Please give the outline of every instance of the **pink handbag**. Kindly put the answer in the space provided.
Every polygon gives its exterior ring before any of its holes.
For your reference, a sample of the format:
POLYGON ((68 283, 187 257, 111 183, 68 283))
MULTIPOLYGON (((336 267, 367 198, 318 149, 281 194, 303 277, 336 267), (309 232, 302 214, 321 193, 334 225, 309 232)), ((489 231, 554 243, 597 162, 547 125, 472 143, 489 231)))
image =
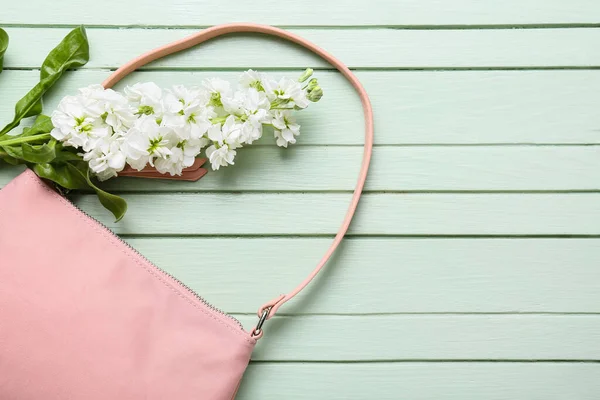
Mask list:
POLYGON ((365 114, 366 128, 365 151, 359 178, 348 212, 331 246, 312 273, 295 289, 268 302, 259 309, 257 327, 246 332, 238 321, 210 305, 180 282, 151 263, 101 224, 75 207, 28 170, 0 190, 0 379, 0 400, 110 400, 114 399, 149 400, 233 399, 257 341, 263 334, 263 324, 284 304, 304 289, 324 266, 345 235, 356 209, 366 178, 373 145, 373 120, 370 102, 361 84, 346 66, 320 48, 293 34, 273 27, 251 24, 231 24, 212 27, 189 37, 149 52, 118 69, 102 84, 108 89, 128 73, 149 62, 221 35, 236 32, 254 32, 278 36, 308 48, 335 66, 354 86, 361 98, 365 114))

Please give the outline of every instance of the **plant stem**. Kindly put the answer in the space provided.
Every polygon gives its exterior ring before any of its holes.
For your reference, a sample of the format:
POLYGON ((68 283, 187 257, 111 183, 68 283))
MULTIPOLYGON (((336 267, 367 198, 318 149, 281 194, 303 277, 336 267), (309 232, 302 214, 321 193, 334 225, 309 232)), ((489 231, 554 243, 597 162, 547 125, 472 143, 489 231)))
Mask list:
POLYGON ((227 117, 228 116, 223 116, 225 117, 217 117, 210 119, 210 122, 214 124, 222 124, 226 121, 227 117))
POLYGON ((2 141, 0 141, 0 146, 12 146, 12 145, 24 143, 50 139, 52 134, 48 133, 44 134, 24 137, 18 137, 13 139, 9 139, 2 141))

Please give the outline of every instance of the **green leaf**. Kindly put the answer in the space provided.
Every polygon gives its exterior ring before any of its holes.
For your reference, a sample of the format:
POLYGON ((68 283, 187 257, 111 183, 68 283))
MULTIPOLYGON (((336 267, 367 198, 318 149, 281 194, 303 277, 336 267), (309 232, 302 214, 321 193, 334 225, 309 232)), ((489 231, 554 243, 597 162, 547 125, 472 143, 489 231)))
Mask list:
POLYGON ((47 179, 56 183, 64 188, 72 190, 77 189, 85 189, 89 186, 86 180, 78 173, 72 171, 68 164, 57 164, 44 163, 32 165, 32 168, 35 173, 42 178, 47 179))
POLYGON ((22 160, 16 159, 9 156, 1 156, 0 154, 0 160, 1 160, 11 165, 15 166, 20 165, 24 163, 22 160))
POLYGON ((113 214, 116 219, 115 222, 119 222, 125 215, 127 211, 128 206, 126 201, 121 197, 114 195, 102 190, 94 185, 93 188, 95 190, 99 200, 101 204, 113 214))
POLYGON ((8 152, 4 147, 0 147, 0 160, 2 160, 9 164, 14 165, 18 165, 23 163, 23 161, 20 156, 19 158, 11 156, 12 152, 12 149, 8 149, 8 152))
POLYGON ((8 47, 9 42, 9 38, 8 34, 4 30, 0 28, 0 73, 2 72, 4 55, 8 47))
POLYGON ((31 127, 24 127, 21 134, 15 135, 10 135, 11 139, 0 140, 1 141, 10 140, 20 138, 24 138, 39 135, 45 134, 49 134, 54 128, 52 123, 51 118, 45 115, 39 115, 36 119, 34 123, 31 127))
POLYGON ((57 144, 55 139, 51 139, 50 142, 40 145, 32 145, 28 143, 24 143, 20 146, 22 146, 23 159, 28 162, 33 163, 48 163, 52 161, 56 158, 56 144, 57 144))
POLYGON ((67 189, 71 190, 92 188, 96 193, 99 199, 100 203, 114 215, 117 221, 121 220, 124 216, 127 210, 127 203, 123 198, 109 193, 97 187, 91 178, 89 168, 87 163, 82 161, 73 161, 64 163, 47 163, 35 164, 31 166, 36 174, 42 178, 50 180, 67 189))
POLYGON ((78 161, 82 161, 82 157, 77 154, 75 149, 71 147, 69 148, 64 148, 60 142, 57 146, 55 162, 78 161))
POLYGON ((31 127, 23 129, 23 133, 18 136, 29 136, 46 133, 50 133, 54 127, 50 117, 45 115, 39 115, 36 119, 34 123, 31 127))
POLYGON ((47 163, 52 161, 56 158, 57 152, 57 148, 60 150, 60 145, 57 146, 57 142, 52 138, 49 143, 34 145, 27 143, 23 143, 5 146, 0 146, 1 151, 0 154, 0 158, 2 158, 6 161, 12 164, 29 163, 47 163))
POLYGON ((88 185, 95 191, 101 204, 115 216, 117 222, 123 218, 127 210, 127 203, 123 198, 109 193, 97 187, 92 180, 90 176, 90 170, 87 163, 83 162, 78 163, 68 163, 67 165, 71 168, 74 173, 77 172, 86 180, 88 185))
POLYGON ((4 146, 0 147, 7 155, 13 158, 21 160, 23 159, 23 151, 20 145, 16 145, 14 146, 4 146))
POLYGON ((45 60, 42 66, 40 75, 41 79, 24 97, 20 99, 15 107, 15 115, 13 121, 6 125, 0 132, 0 137, 19 125, 20 121, 24 118, 40 114, 42 110, 41 99, 44 94, 59 80, 65 70, 79 67, 85 65, 89 60, 89 45, 84 27, 78 27, 72 31, 62 40, 60 44, 51 51, 45 60))
POLYGON ((89 60, 89 45, 85 29, 82 25, 73 30, 62 40, 60 44, 51 51, 43 62, 40 73, 40 78, 43 79, 57 74, 61 74, 66 69, 85 65, 89 60))

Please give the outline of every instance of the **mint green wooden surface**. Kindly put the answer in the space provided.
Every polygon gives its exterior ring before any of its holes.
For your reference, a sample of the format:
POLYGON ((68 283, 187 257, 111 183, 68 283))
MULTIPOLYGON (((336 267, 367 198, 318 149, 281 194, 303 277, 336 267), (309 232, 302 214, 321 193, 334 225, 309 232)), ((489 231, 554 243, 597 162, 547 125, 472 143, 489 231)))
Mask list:
MULTIPOLYGON (((35 83, 44 54, 75 24, 87 24, 93 56, 86 68, 70 74, 46 97, 45 108, 49 113, 63 96, 89 83, 100 83, 111 71, 137 54, 216 23, 243 21, 269 23, 291 29, 334 53, 355 70, 372 97, 376 122, 376 146, 367 193, 349 237, 322 276, 268 325, 240 392, 239 399, 320 399, 517 400, 544 399, 592 400, 600 398, 600 104, 600 3, 595 0, 510 0, 499 2, 475 0, 257 1, 220 4, 201 0, 61 1, 30 0, 3 6, 0 23, 12 37, 0 82, 0 121, 10 120, 14 103, 35 83)), ((270 70, 274 75, 295 74, 305 66, 314 66, 327 95, 299 118, 304 130, 297 146, 281 151, 266 137, 255 147, 241 150, 237 166, 210 174, 197 183, 115 180, 105 185, 128 199, 131 212, 117 225, 88 193, 78 196, 77 203, 154 261, 249 327, 254 325, 257 306, 301 281, 327 247, 341 219, 357 175, 363 133, 360 104, 350 86, 334 71, 309 53, 281 41, 251 35, 221 38, 205 46, 155 63, 127 79, 128 83, 151 80, 165 86, 178 83, 192 85, 211 75, 233 80, 241 69, 252 67, 270 70)), ((1 165, 0 187, 19 173, 20 169, 1 165)))

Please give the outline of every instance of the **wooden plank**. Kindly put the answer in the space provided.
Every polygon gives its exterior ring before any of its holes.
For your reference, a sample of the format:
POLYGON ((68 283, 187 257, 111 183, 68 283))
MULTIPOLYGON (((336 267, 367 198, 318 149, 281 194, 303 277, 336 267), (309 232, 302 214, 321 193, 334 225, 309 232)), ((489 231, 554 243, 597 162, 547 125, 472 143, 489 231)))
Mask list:
MULTIPOLYGON (((600 235, 600 194, 518 194, 366 194, 350 230, 350 234, 371 235, 600 235)), ((93 195, 83 195, 76 204, 120 234, 217 235, 331 235, 338 229, 350 200, 350 194, 234 194, 174 194, 156 195, 151 194, 125 195, 131 208, 123 221, 114 224, 113 219, 93 195)))
MULTIPOLYGON (((476 191, 501 190, 600 190, 600 148, 585 146, 577 147, 381 147, 375 148, 370 176, 366 187, 366 191, 406 191, 459 190, 476 191)), ((209 174, 204 182, 200 181, 194 184, 179 183, 170 186, 169 181, 159 185, 148 180, 130 179, 125 182, 113 181, 108 187, 114 190, 174 190, 178 191, 207 190, 225 191, 270 190, 276 191, 299 190, 352 190, 355 186, 363 150, 359 147, 299 147, 290 151, 272 147, 256 147, 241 151, 236 167, 209 174)))
POLYGON ((32 0, 22 3, 15 3, 3 11, 0 24, 55 24, 134 25, 172 26, 176 25, 199 26, 242 21, 281 25, 306 25, 310 26, 329 25, 354 25, 358 26, 381 25, 399 26, 432 25, 535 24, 570 23, 598 23, 600 19, 598 4, 593 0, 578 0, 567 2, 556 0, 541 1, 537 0, 508 0, 501 3, 493 3, 470 0, 439 1, 433 0, 389 0, 353 1, 351 7, 343 0, 332 0, 325 2, 312 0, 299 3, 288 2, 284 3, 273 0, 261 0, 250 3, 238 2, 234 7, 215 7, 213 3, 206 0, 175 0, 166 5, 158 0, 130 0, 125 7, 118 0, 84 1, 75 6, 70 2, 58 2, 51 7, 41 0, 32 0), (118 12, 110 12, 110 10, 123 10, 118 12))
MULTIPOLYGON (((359 211, 349 234, 373 235, 599 235, 597 220, 600 212, 599 194, 594 193, 532 194, 512 193, 492 194, 470 193, 445 194, 437 193, 392 194, 366 193, 363 198, 359 211), (388 210, 398 210, 392 215, 388 210)), ((124 221, 115 224, 93 195, 82 195, 77 198, 77 204, 119 234, 170 235, 330 235, 334 234, 349 202, 350 194, 336 193, 221 193, 198 194, 126 194, 130 209, 124 221), (235 224, 223 224, 221 219, 211 217, 226 214, 235 224), (189 215, 201 217, 203 224, 198 224, 189 215), (209 212, 199 216, 199 209, 209 212), (177 203, 176 209, 168 206, 177 203), (161 212, 156 213, 159 204, 161 212)))
MULTIPOLYGON (((600 143, 600 119, 595 100, 600 92, 600 71, 564 71, 401 71, 361 71, 357 74, 370 94, 375 112, 376 135, 375 142, 380 145, 389 144, 582 143, 600 143)), ((299 115, 303 133, 299 144, 362 144, 364 136, 360 103, 352 88, 336 73, 319 70, 317 74, 326 92, 322 101, 299 115)), ((0 76, 3 100, 0 104, 0 119, 6 121, 12 119, 14 105, 37 81, 39 73, 35 71, 4 71, 0 76)), ((162 72, 137 72, 124 81, 131 84, 137 81, 153 81, 165 88, 178 83, 194 85, 209 77, 219 76, 235 82, 240 72, 162 72)), ((51 113, 62 97, 92 83, 101 83, 110 72, 83 70, 66 74, 63 81, 45 99, 45 113, 51 113)), ((296 74, 292 72, 273 71, 274 76, 296 74)), ((262 143, 272 142, 268 139, 262 143)))
MULTIPOLYGON (((362 315, 358 316, 314 316, 274 317, 265 326, 265 341, 261 340, 253 356, 255 361, 386 361, 409 360, 600 360, 600 354, 600 316, 563 316, 497 315, 493 316, 469 315, 434 316, 414 315, 362 315)), ((250 328, 256 325, 257 315, 239 317, 240 321, 250 328)))
MULTIPOLYGON (((370 177, 366 186, 366 191, 488 191, 573 190, 600 190, 600 149, 594 146, 561 147, 443 147, 375 147, 370 177)), ((286 149, 258 146, 240 150, 233 167, 211 172, 203 179, 195 183, 136 179, 112 179, 105 185, 109 190, 121 192, 142 191, 169 191, 186 192, 209 191, 351 191, 355 186, 363 150, 359 147, 322 147, 302 146, 286 149)), ((1 167, 0 172, 0 185, 4 185, 15 175, 17 170, 1 167)))
POLYGON ((576 363, 505 363, 501 362, 487 363, 389 363, 377 364, 367 363, 351 364, 281 363, 251 364, 236 399, 246 400, 259 398, 263 400, 298 400, 302 399, 359 400, 369 399, 388 400, 408 399, 415 400, 447 399, 452 400, 501 400, 562 399, 597 400, 600 395, 600 365, 576 363))
MULTIPOLYGON (((288 314, 325 313, 348 314, 371 313, 524 313, 571 312, 600 313, 600 289, 598 265, 600 247, 596 239, 402 239, 396 238, 374 239, 352 238, 346 240, 326 269, 312 285, 295 300, 281 310, 288 314)), ((231 313, 254 313, 261 304, 280 293, 289 291, 304 279, 331 243, 331 239, 322 238, 126 238, 128 242, 157 265, 175 276, 212 303, 231 313)))
MULTIPOLYGON (((354 30, 292 29, 298 34, 326 49, 350 66, 356 68, 456 68, 591 67, 600 65, 600 54, 595 50, 600 42, 600 28, 557 29, 435 30, 398 30, 382 29, 354 30)), ((216 39, 193 49, 153 63, 151 68, 270 68, 275 67, 282 68, 329 67, 326 63, 315 55, 279 39, 255 35, 236 35, 216 39)), ((115 68, 146 51, 194 33, 197 30, 141 29, 89 29, 91 48, 91 59, 86 68, 115 68)), ((39 68, 48 51, 69 31, 61 28, 8 28, 11 39, 11 47, 5 58, 5 68, 39 68)))
MULTIPOLYGON (((522 312, 600 312, 600 287, 597 264, 600 248, 596 240, 590 239, 451 239, 352 239, 347 240, 313 287, 284 309, 285 313, 367 313, 522 312)), ((281 292, 287 292, 305 277, 325 251, 332 240, 313 238, 257 238, 253 239, 203 238, 127 238, 126 240, 157 265, 174 275, 208 300, 229 312, 252 313, 260 304, 281 292)), ((199 226, 205 217, 195 214, 193 218, 199 226)), ((235 225, 232 219, 226 225, 235 225)))
MULTIPOLYGON (((348 239, 317 281, 295 301, 281 311, 293 314, 320 313, 352 314, 361 313, 560 313, 600 313, 600 287, 597 264, 600 248, 595 239, 451 239, 348 239)), ((175 276, 212 303, 231 313, 254 313, 259 305, 281 292, 289 291, 305 278, 330 243, 331 239, 299 238, 216 239, 196 238, 126 238, 128 242, 157 265, 175 276)))

